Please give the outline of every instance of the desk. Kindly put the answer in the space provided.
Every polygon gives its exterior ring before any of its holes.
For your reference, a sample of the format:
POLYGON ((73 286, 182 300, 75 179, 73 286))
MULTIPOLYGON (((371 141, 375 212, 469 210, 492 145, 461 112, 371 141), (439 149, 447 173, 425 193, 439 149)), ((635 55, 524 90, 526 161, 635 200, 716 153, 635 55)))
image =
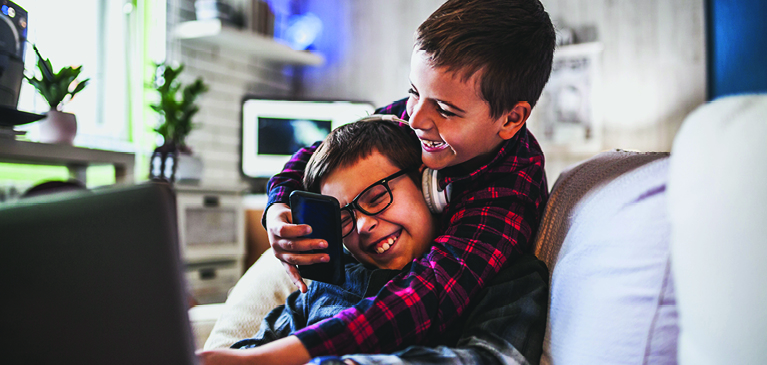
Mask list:
POLYGON ((11 140, 0 140, 0 162, 67 166, 72 177, 86 184, 86 170, 89 165, 110 164, 114 166, 115 172, 116 183, 132 183, 134 178, 134 167, 135 159, 133 153, 118 152, 86 148, 63 145, 11 140))

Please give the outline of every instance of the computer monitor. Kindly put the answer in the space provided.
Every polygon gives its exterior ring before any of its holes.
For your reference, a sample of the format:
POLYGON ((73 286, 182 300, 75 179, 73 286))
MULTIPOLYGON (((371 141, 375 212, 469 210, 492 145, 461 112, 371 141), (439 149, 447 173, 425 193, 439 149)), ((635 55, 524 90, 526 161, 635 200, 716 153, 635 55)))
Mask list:
POLYGON ((334 128, 354 121, 374 113, 374 108, 372 104, 365 102, 342 101, 282 100, 255 98, 245 98, 242 103, 241 168, 243 175, 249 178, 267 178, 281 171, 285 163, 289 161, 291 155, 301 148, 323 139, 334 128))
POLYGON ((174 194, 167 185, 151 183, 127 188, 112 188, 96 192, 60 193, 18 200, 15 204, 0 205, 0 273, 3 279, 3 298, 0 302, 0 336, 3 340, 3 364, 191 364, 195 363, 193 339, 187 311, 187 299, 177 238, 174 194))

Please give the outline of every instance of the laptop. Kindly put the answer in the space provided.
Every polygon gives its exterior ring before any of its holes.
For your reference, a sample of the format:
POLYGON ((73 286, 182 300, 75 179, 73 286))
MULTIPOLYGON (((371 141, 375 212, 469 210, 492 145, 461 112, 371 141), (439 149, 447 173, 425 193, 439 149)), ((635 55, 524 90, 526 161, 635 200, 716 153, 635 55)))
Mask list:
POLYGON ((0 274, 2 284, 0 304, 0 330, 3 364, 195 364, 194 345, 187 309, 186 293, 177 235, 174 193, 168 185, 159 183, 148 184, 90 192, 63 193, 20 200, 12 205, 0 205, 0 274))

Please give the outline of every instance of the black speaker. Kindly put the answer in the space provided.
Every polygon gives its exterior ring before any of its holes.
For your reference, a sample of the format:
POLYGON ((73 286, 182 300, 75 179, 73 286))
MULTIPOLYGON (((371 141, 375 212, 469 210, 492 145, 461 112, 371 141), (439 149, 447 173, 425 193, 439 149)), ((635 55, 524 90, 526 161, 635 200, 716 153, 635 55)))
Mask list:
POLYGON ((7 0, 0 0, 0 105, 16 109, 19 94, 23 77, 24 65, 24 57, 26 45, 27 31, 27 13, 24 9, 12 2, 7 0))
POLYGON ((27 11, 11 1, 5 0, 0 0, 0 127, 5 127, 29 123, 45 116, 16 110, 20 92, 24 69, 24 58, 26 47, 28 19, 27 11))

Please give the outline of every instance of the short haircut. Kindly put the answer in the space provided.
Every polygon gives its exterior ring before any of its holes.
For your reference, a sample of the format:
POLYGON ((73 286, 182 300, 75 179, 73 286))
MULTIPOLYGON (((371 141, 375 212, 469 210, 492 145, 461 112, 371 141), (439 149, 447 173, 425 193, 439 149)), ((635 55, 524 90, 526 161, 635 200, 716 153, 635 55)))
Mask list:
POLYGON ((495 118, 512 109, 519 101, 526 101, 533 107, 539 98, 551 72, 556 35, 550 18, 538 0, 448 0, 420 25, 416 33, 415 48, 427 52, 433 67, 447 67, 449 71, 458 73, 465 82, 477 72, 482 72, 479 85, 482 96, 489 103, 491 116, 495 118))
POLYGON ((66 181, 61 181, 55 180, 43 182, 32 187, 25 191, 21 198, 26 198, 56 193, 74 191, 89 191, 85 184, 75 179, 71 179, 66 181))
MULTIPOLYGON (((322 181, 336 169, 351 166, 360 160, 370 155, 373 151, 377 151, 388 158, 392 164, 402 169, 410 168, 421 164, 421 156, 420 145, 415 135, 391 121, 378 119, 368 120, 364 119, 356 122, 338 127, 329 134, 313 154, 307 165, 304 180, 304 186, 307 191, 319 193, 322 181)), ((416 175, 411 174, 411 178, 418 179, 416 175)))

